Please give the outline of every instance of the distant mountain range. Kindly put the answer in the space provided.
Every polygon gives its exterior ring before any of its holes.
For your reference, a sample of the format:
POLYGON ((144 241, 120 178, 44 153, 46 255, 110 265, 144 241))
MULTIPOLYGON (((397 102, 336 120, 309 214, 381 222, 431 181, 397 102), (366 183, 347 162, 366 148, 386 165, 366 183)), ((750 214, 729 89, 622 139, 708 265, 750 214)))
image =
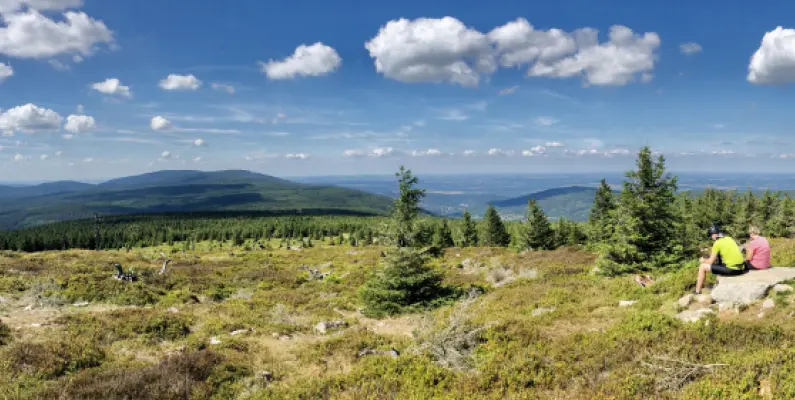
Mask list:
POLYGON ((308 209, 382 215, 388 211, 393 201, 388 197, 340 187, 298 183, 270 176, 247 171, 232 170, 212 172, 192 171, 162 171, 111 180, 97 185, 70 181, 53 182, 32 186, 0 186, 0 229, 13 229, 72 219, 92 217, 95 213, 109 215, 167 212, 299 210, 308 209))

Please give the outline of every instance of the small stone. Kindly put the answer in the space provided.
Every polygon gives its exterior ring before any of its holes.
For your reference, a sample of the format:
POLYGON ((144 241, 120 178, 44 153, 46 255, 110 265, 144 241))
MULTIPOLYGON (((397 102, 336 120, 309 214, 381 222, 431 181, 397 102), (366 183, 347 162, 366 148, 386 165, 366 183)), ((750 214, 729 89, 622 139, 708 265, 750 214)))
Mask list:
POLYGON ((676 315, 676 318, 684 322, 696 322, 708 314, 712 314, 713 312, 711 309, 705 308, 704 309, 694 310, 687 310, 680 313, 676 315))
POLYGON ((321 334, 325 334, 328 330, 337 329, 335 328, 345 327, 348 325, 346 321, 325 321, 317 324, 314 326, 315 331, 321 334))
POLYGON ((760 319, 764 318, 765 314, 764 312, 760 312, 757 316, 758 319, 760 319))
POLYGON ((282 335, 278 337, 278 340, 283 341, 289 340, 292 338, 288 335, 282 335))
POLYGON ((172 313, 177 313, 179 312, 179 308, 178 310, 177 308, 172 306, 167 309, 167 312, 172 313))
POLYGON ((701 294, 694 297, 694 298, 697 303, 704 304, 711 304, 713 299, 711 295, 709 294, 701 294))
POLYGON ((31 311, 33 309, 33 305, 32 304, 27 306, 23 309, 26 311, 31 311))
POLYGON ((43 325, 40 323, 31 323, 30 326, 33 327, 40 327, 43 325))
POLYGON ((775 307, 775 301, 772 299, 769 298, 765 300, 762 305, 762 309, 771 309, 775 307))
POLYGON ((678 300, 678 305, 682 307, 688 307, 693 300, 694 296, 691 294, 687 294, 678 300))
POLYGON ((82 302, 77 302, 72 305, 75 307, 84 307, 90 304, 86 301, 80 301, 82 302))
POLYGON ((272 338, 277 339, 278 339, 280 335, 279 334, 279 333, 274 332, 271 334, 272 338))
POLYGON ((794 290, 792 286, 784 284, 777 284, 772 287, 773 292, 790 292, 794 290))
POLYGON ((209 340, 209 344, 212 345, 217 345, 221 343, 221 341, 215 337, 211 337, 209 340))
POLYGON ((540 308, 534 309, 531 313, 532 316, 538 316, 555 311, 555 307, 552 307, 548 308, 540 308))
POLYGON ((242 329, 240 330, 236 330, 230 333, 230 336, 234 336, 247 333, 250 331, 247 329, 242 329))
POLYGON ((619 307, 628 307, 633 305, 637 303, 637 301, 623 300, 622 299, 619 303, 619 307))

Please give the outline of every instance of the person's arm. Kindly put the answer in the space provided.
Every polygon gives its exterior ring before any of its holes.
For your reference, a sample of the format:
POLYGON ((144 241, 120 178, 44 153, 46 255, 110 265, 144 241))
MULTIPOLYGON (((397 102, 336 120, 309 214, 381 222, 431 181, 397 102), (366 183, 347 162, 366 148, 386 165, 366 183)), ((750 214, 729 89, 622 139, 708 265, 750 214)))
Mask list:
POLYGON ((705 261, 706 264, 713 265, 715 262, 717 258, 717 253, 713 250, 710 257, 705 261))
POLYGON ((750 246, 746 248, 746 261, 751 261, 756 251, 756 246, 750 246))

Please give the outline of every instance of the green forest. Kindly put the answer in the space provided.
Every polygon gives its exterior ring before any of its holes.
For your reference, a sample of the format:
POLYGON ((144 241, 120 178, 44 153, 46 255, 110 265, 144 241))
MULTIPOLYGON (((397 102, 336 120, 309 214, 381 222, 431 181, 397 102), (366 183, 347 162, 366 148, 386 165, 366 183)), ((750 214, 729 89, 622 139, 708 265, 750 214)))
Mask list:
MULTIPOLYGON (((628 172, 619 194, 604 181, 596 193, 587 223, 560 219, 551 222, 537 202, 531 199, 527 206, 527 218, 523 221, 503 221, 495 208, 489 208, 482 219, 475 221, 468 213, 459 219, 445 219, 429 216, 418 216, 414 242, 417 246, 460 247, 476 246, 509 247, 518 249, 554 249, 562 246, 579 245, 602 249, 605 255, 599 263, 609 270, 615 269, 614 263, 638 265, 662 265, 676 263, 681 257, 696 254, 705 240, 704 231, 711 223, 720 223, 735 239, 744 240, 749 225, 759 226, 769 237, 790 237, 795 231, 795 201, 787 194, 769 191, 761 194, 707 189, 698 193, 677 192, 676 178, 665 173, 664 159, 654 159, 647 148, 639 153, 637 170, 628 172), (641 244, 634 239, 648 241, 652 244, 641 244), (637 242, 636 248, 624 248, 637 242)), ((156 246, 166 244, 188 249, 197 242, 212 241, 221 244, 230 240, 236 245, 248 244, 252 249, 271 244, 283 246, 311 246, 313 241, 364 246, 382 243, 388 219, 350 211, 309 210, 296 211, 208 212, 147 214, 108 216, 49 224, 31 228, 0 232, 0 250, 35 251, 76 249, 119 249, 156 246)))

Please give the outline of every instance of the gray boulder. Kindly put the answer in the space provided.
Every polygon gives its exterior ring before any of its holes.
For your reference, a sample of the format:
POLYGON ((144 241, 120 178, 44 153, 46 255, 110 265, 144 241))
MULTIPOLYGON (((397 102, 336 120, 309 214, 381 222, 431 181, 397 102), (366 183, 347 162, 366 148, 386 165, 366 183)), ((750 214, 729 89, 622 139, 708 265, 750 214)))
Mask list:
POLYGON ((766 270, 751 271, 743 275, 731 277, 719 277, 718 282, 711 294, 715 302, 725 306, 736 306, 749 305, 765 296, 765 295, 770 288, 784 281, 795 279, 795 268, 771 268, 766 270))

